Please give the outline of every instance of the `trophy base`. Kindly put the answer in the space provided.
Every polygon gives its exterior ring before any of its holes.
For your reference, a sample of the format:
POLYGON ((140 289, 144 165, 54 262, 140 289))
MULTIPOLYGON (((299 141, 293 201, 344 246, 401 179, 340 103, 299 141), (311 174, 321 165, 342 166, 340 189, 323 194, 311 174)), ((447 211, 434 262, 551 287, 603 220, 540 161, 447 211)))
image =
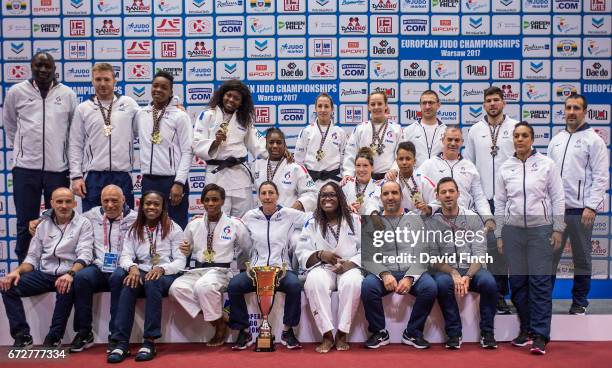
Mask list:
POLYGON ((274 336, 266 337, 259 337, 259 335, 256 339, 255 347, 254 351, 257 352, 271 352, 275 351, 274 342, 274 336))

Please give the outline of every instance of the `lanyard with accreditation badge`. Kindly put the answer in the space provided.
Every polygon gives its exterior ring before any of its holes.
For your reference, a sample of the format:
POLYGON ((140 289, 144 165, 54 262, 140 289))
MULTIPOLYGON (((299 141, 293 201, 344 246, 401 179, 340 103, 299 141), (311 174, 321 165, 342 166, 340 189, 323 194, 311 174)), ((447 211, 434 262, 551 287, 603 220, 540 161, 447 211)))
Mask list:
MULTIPOLYGON (((103 272, 114 272, 118 264, 119 252, 112 252, 112 248, 110 240, 109 225, 109 220, 104 213, 103 220, 104 242, 104 247, 105 251, 102 269, 103 272)), ((115 221, 119 223, 119 236, 118 243, 121 247, 123 238, 123 234, 121 230, 121 224, 123 216, 119 216, 115 221)))

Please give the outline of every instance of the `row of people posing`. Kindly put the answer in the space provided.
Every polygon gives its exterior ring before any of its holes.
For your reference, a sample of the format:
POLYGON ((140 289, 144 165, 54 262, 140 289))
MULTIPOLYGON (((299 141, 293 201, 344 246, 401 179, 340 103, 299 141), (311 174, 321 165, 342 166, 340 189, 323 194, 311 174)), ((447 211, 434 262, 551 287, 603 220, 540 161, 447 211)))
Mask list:
MULTIPOLYGON (((184 233, 168 216, 166 204, 159 192, 148 192, 143 195, 138 212, 129 210, 119 187, 111 184, 102 190, 102 205, 80 215, 74 211, 74 195, 66 188, 58 188, 52 195, 52 208, 37 225, 32 246, 25 261, 15 270, 0 280, 3 298, 16 348, 27 348, 33 343, 20 298, 57 290, 57 299, 50 330, 43 344, 47 347, 59 347, 73 303, 75 307, 75 337, 69 350, 80 352, 93 344, 92 319, 93 293, 111 291, 108 361, 115 364, 129 356, 128 344, 134 319, 136 298, 146 296, 144 342, 136 357, 139 361, 152 359, 156 355, 154 340, 161 337, 162 297, 171 294, 194 319, 202 311, 204 320, 215 326, 215 335, 207 345, 216 346, 225 343, 227 325, 223 310, 223 292, 227 290, 230 302, 229 327, 239 331, 233 349, 242 350, 253 344, 244 295, 255 290, 252 282, 245 272, 237 273, 229 267, 236 255, 247 252, 252 266, 290 264, 292 249, 300 267, 308 271, 304 288, 318 328, 324 339, 316 350, 325 354, 334 347, 341 351, 349 349, 347 337, 362 294, 368 320, 374 330, 382 312, 382 293, 373 304, 370 283, 362 283, 367 272, 361 265, 361 219, 352 213, 341 189, 333 182, 324 185, 319 193, 315 213, 309 214, 278 205, 278 190, 274 182, 263 182, 258 189, 262 207, 250 210, 241 220, 224 214, 222 208, 226 190, 214 184, 207 185, 201 195, 207 211, 205 215, 190 222, 184 233), (345 307, 338 311, 338 326, 334 326, 331 305, 332 290, 339 290, 339 303, 345 307), (194 269, 184 270, 186 255, 192 255, 197 263, 194 269), (296 247, 296 233, 300 234, 296 247)), ((284 327, 280 342, 290 349, 301 347, 292 329, 299 324, 301 308, 301 287, 296 271, 292 270, 282 279, 278 289, 286 294, 283 319, 284 327)), ((417 320, 410 344, 421 349, 430 346, 422 336, 424 324, 437 293, 433 293, 424 311, 416 307, 410 322, 417 320)), ((496 348, 492 332, 493 311, 485 322, 487 341, 482 347, 496 348)), ((397 191, 391 200, 384 197, 385 211, 394 206, 396 211, 401 205, 401 188, 395 183, 397 191)), ((407 226, 416 229, 423 224, 418 215, 405 216, 407 226)), ((386 280, 386 272, 373 267, 377 280, 386 280)), ((491 294, 487 300, 495 299, 494 283, 489 273, 491 294)), ((469 250, 479 254, 485 249, 473 244, 469 250)), ((381 345, 370 338, 365 346, 375 348, 381 345)), ((457 324, 457 315, 449 315, 449 326, 457 324)), ((450 211, 457 209, 457 190, 450 211)), ((383 216, 403 216, 394 212, 383 216)), ((465 220, 469 211, 461 210, 465 220)), ((489 302, 488 313, 495 307, 489 302)), ((443 287, 451 287, 446 279, 443 287)), ((397 291, 405 295, 408 289, 397 291)))

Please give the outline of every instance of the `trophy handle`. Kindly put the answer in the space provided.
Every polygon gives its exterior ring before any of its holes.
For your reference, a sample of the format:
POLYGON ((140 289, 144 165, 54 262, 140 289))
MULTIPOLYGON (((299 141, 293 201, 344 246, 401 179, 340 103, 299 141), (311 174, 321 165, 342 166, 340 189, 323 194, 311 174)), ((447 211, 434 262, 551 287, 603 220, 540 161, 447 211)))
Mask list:
POLYGON ((248 277, 252 280, 253 284, 253 286, 257 287, 256 280, 256 274, 252 267, 251 266, 250 262, 246 262, 245 264, 246 268, 246 273, 248 277))
POLYGON ((283 262, 281 268, 281 269, 278 273, 276 279, 276 284, 275 282, 277 289, 280 285, 280 281, 286 276, 287 270, 287 264, 283 262))

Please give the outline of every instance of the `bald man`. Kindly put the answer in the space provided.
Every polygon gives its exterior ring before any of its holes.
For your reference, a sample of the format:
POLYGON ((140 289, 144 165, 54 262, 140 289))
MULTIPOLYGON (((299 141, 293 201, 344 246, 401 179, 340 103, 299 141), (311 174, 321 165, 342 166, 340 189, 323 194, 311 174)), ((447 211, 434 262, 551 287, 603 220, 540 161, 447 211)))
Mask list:
POLYGON ((73 114, 78 103, 76 94, 70 88, 56 81, 56 70, 54 58, 48 53, 40 52, 35 54, 31 62, 32 79, 14 85, 8 90, 3 106, 3 122, 7 137, 7 144, 13 148, 13 156, 14 166, 12 170, 14 185, 14 200, 17 218, 17 240, 15 249, 19 262, 23 262, 32 236, 28 233, 28 222, 38 217, 40 210, 41 194, 44 194, 45 207, 50 208, 51 194, 57 187, 69 187, 67 151, 69 129, 73 114))
POLYGON ((92 317, 93 293, 111 291, 111 297, 109 330, 109 349, 113 345, 110 339, 110 335, 114 330, 114 319, 123 279, 118 278, 117 273, 113 273, 116 268, 127 232, 136 219, 138 213, 128 207, 122 189, 116 185, 109 185, 103 188, 101 195, 101 206, 94 207, 83 214, 91 223, 94 237, 93 262, 78 274, 74 281, 75 295, 75 329, 77 333, 70 347, 70 352, 79 352, 93 345, 94 337, 92 331, 92 317))
POLYGON ((51 198, 51 211, 42 221, 37 228, 24 261, 14 270, 0 280, 0 288, 10 327, 10 332, 14 340, 13 348, 29 348, 33 343, 21 298, 37 295, 47 292, 56 292, 57 296, 50 329, 43 343, 43 347, 59 347, 61 343, 74 300, 74 278, 81 270, 91 263, 93 255, 93 236, 91 224, 86 218, 75 212, 76 202, 72 191, 64 186, 53 191, 51 198))

